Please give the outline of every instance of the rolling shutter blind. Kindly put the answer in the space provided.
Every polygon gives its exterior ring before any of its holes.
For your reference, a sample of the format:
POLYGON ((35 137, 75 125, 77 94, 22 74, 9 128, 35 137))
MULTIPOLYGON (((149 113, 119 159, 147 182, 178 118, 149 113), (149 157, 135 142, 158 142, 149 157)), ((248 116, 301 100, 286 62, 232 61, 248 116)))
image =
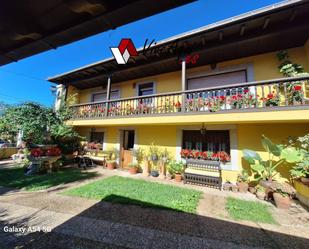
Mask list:
POLYGON ((223 85, 232 85, 232 84, 245 82, 247 81, 246 76, 246 71, 242 70, 244 71, 238 71, 207 76, 189 79, 188 80, 187 82, 188 86, 188 90, 198 89, 212 87, 219 87, 223 85))

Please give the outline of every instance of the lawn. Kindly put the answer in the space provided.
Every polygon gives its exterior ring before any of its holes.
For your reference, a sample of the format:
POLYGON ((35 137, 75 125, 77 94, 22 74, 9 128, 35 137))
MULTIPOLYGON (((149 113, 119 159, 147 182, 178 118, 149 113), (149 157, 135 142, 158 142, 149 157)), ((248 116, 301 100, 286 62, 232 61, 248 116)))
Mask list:
POLYGON ((229 197, 226 204, 226 208, 231 218, 235 219, 236 220, 247 220, 255 222, 267 223, 272 224, 276 224, 276 222, 269 211, 267 206, 265 204, 255 201, 249 201, 237 199, 229 197))
POLYGON ((169 209, 182 212, 195 213, 198 204, 201 197, 201 192, 164 184, 155 183, 147 181, 128 178, 124 177, 115 176, 96 181, 83 186, 65 191, 64 194, 73 196, 77 196, 106 201, 115 203, 139 205, 139 206, 169 209))
POLYGON ((77 169, 67 169, 55 172, 49 174, 28 176, 24 176, 24 169, 17 167, 13 167, 15 168, 10 168, 0 169, 0 186, 12 187, 17 188, 24 188, 25 190, 32 191, 46 189, 58 185, 85 179, 96 176, 96 173, 84 172, 77 169))

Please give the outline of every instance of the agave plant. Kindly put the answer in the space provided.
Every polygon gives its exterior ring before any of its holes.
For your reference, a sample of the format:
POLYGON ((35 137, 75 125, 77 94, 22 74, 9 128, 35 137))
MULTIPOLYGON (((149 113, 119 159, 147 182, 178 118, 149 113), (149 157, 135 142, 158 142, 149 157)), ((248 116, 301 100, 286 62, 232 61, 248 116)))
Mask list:
POLYGON ((260 179, 271 181, 278 173, 277 169, 279 165, 285 162, 290 163, 294 163, 302 161, 303 157, 303 153, 298 149, 290 146, 286 147, 279 145, 274 144, 270 139, 263 135, 262 134, 261 142, 264 148, 268 154, 268 160, 263 160, 261 156, 256 152, 251 150, 245 149, 243 151, 243 158, 249 163, 251 168, 254 173, 254 178, 257 180, 262 180, 260 179))

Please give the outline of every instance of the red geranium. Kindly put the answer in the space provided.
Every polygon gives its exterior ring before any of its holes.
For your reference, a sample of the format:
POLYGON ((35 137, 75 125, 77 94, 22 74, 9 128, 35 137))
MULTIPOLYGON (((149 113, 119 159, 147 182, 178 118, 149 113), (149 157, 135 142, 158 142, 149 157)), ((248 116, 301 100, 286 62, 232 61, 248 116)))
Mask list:
POLYGON ((295 85, 294 87, 294 91, 301 91, 302 89, 303 88, 299 85, 295 85))
POLYGON ((190 153, 191 151, 187 149, 182 149, 180 154, 181 154, 182 157, 186 158, 190 156, 190 153))
POLYGON ((39 157, 43 155, 43 151, 39 148, 34 148, 36 149, 32 149, 30 153, 31 155, 31 156, 35 157, 39 157))
POLYGON ((175 104, 175 107, 179 108, 180 106, 181 108, 181 104, 178 100, 175 104))
POLYGON ((224 151, 221 151, 217 152, 217 158, 222 162, 226 162, 230 161, 230 156, 224 151))
POLYGON ((51 148, 47 150, 46 155, 49 156, 60 156, 61 154, 61 150, 57 147, 53 148, 51 148))

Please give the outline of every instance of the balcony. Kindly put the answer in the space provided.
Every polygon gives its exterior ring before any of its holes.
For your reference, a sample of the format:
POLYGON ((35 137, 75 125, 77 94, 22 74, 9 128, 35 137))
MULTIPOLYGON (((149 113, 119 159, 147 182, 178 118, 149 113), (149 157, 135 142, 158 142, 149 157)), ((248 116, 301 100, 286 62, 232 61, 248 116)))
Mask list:
POLYGON ((241 112, 266 110, 270 111, 287 110, 298 109, 309 108, 309 100, 307 95, 309 90, 309 76, 304 76, 300 77, 286 78, 271 80, 259 81, 216 87, 159 94, 98 102, 79 104, 71 106, 72 110, 72 120, 93 120, 121 118, 160 116, 194 114, 207 114, 241 112))

